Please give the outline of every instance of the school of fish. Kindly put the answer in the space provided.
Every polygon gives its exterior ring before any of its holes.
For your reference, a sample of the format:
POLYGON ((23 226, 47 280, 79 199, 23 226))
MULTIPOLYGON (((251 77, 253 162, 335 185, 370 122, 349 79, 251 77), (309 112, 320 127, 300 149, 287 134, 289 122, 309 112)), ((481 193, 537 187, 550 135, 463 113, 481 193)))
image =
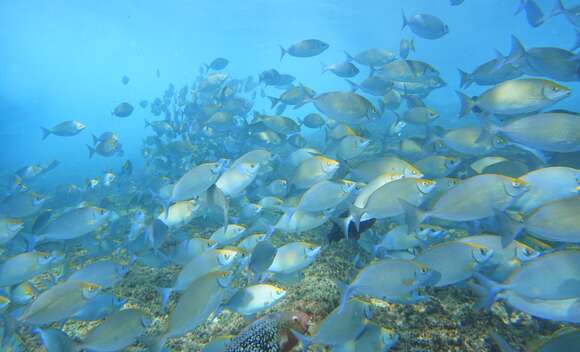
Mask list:
MULTIPOLYGON (((497 301, 534 318, 570 324, 546 341, 536 342, 530 351, 573 351, 580 341, 580 287, 580 112, 559 109, 557 104, 575 94, 566 82, 580 81, 580 41, 570 50, 559 47, 529 47, 508 32, 509 55, 498 52, 485 63, 474 63, 471 73, 460 67, 458 81, 452 82, 430 63, 414 58, 423 41, 440 39, 455 29, 433 14, 402 12, 402 38, 396 51, 376 47, 346 55, 343 61, 322 65, 322 77, 337 76, 343 87, 327 92, 303 85, 297 77, 268 68, 244 79, 228 74, 229 59, 219 57, 201 66, 196 81, 179 89, 170 84, 162 96, 137 102, 118 101, 109 112, 114 119, 143 119, 142 168, 127 159, 120 170, 109 170, 80 184, 56 185, 50 194, 37 194, 34 182, 60 165, 57 160, 21 167, 0 189, 0 351, 22 351, 22 335, 35 336, 48 352, 93 351, 120 351, 134 345, 149 351, 170 351, 169 344, 228 310, 249 319, 247 327, 233 336, 215 336, 202 351, 253 352, 287 352, 301 345, 305 352, 314 345, 332 351, 387 351, 399 344, 399 334, 374 322, 372 298, 403 306, 430 301, 435 289, 455 286, 474 293, 473 304, 487 310, 497 301), (329 241, 350 241, 360 250, 356 276, 336 283, 342 295, 332 312, 317 322, 305 311, 281 311, 276 308, 292 288, 300 284, 329 241), (150 283, 159 300, 136 302, 113 293, 138 267, 178 269, 165 287, 150 283), (439 112, 430 105, 430 92, 448 85, 456 87, 458 113, 439 112), (99 322, 85 336, 69 336, 61 328, 68 321, 99 322), (283 236, 321 230, 329 234, 315 243, 278 240, 283 236), (138 304, 159 304, 157 317, 148 315, 138 304), (161 333, 151 334, 152 321, 163 319, 161 333), (476 97, 467 91, 473 84, 486 88, 476 97), (268 104, 264 110, 253 108, 259 100, 268 104), (192 231, 192 223, 209 231, 192 231)), ((124 157, 122 142, 114 131, 98 131, 80 121, 70 119, 42 129, 43 144, 55 138, 92 138, 87 145, 89 158, 124 157)), ((530 27, 537 27, 557 16, 565 16, 580 38, 580 7, 567 7, 559 0, 553 12, 545 14, 541 1, 521 0, 516 14, 524 12, 530 27)), ((272 56, 273 63, 301 60, 309 66, 332 45, 317 38, 280 45, 280 57, 272 56)), ((513 350, 498 332, 491 336, 503 352, 513 350)), ((121 77, 122 85, 133 84, 128 76, 121 77)), ((452 0, 451 7, 464 3, 452 0)))

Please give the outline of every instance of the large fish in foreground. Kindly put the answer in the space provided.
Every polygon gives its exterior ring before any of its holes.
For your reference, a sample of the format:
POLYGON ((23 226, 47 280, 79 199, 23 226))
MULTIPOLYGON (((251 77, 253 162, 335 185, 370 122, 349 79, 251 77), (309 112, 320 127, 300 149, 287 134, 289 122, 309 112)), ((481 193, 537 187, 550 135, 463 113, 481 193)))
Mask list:
POLYGON ((484 174, 465 179, 444 193, 429 210, 421 211, 411 204, 402 200, 407 222, 410 228, 414 229, 418 223, 428 218, 434 218, 451 221, 474 221, 494 216, 498 212, 503 211, 509 207, 528 190, 527 183, 522 180, 494 174, 484 174))
POLYGON ((535 112, 541 110, 554 104, 571 95, 571 90, 555 82, 544 79, 530 78, 525 79, 511 80, 503 82, 487 90, 478 97, 474 99, 460 92, 457 92, 461 102, 460 117, 467 116, 475 107, 486 113, 500 115, 506 115, 510 116, 535 112))

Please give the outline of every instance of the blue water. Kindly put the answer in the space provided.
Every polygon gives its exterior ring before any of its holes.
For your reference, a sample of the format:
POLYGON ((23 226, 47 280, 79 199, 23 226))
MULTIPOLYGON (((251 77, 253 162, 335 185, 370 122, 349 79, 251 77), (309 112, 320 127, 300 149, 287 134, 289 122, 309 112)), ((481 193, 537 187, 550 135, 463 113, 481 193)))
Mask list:
MULTIPOLYGON (((526 47, 543 46, 570 47, 574 41, 574 30, 562 15, 537 28, 530 27, 523 14, 512 16, 519 1, 491 0, 467 0, 461 6, 450 7, 447 1, 242 1, 86 1, 36 0, 28 2, 1 1, 0 6, 0 41, 3 45, 0 60, 0 151, 0 170, 14 170, 24 165, 57 158, 64 164, 48 176, 61 182, 82 180, 97 172, 118 167, 123 158, 97 158, 89 160, 85 145, 91 141, 90 135, 110 130, 118 133, 128 157, 138 164, 141 139, 148 133, 142 128, 148 112, 137 107, 135 113, 128 119, 113 118, 109 113, 120 101, 129 101, 136 106, 141 99, 151 99, 162 94, 169 82, 178 87, 192 82, 198 73, 198 67, 220 55, 232 61, 227 70, 233 77, 245 77, 272 68, 295 75, 299 81, 319 91, 348 88, 343 80, 328 73, 321 76, 319 62, 332 63, 344 59, 343 50, 355 53, 370 47, 381 47, 397 52, 400 37, 413 38, 409 28, 401 32, 401 7, 408 15, 419 11, 437 15, 449 25, 450 33, 439 40, 416 39, 417 52, 415 58, 427 61, 439 69, 448 86, 433 92, 428 101, 438 105, 459 105, 453 92, 458 85, 457 67, 470 71, 479 64, 494 57, 494 48, 508 54, 511 34, 516 34, 526 47), (304 60, 288 58, 279 62, 279 45, 287 46, 305 38, 318 38, 330 43, 330 47, 322 56, 304 60), (51 126, 66 119, 78 119, 89 127, 74 138, 50 137, 42 143, 40 126, 51 126), (126 87, 119 81, 125 74, 132 80, 126 87), (161 78, 157 79, 155 70, 160 70, 161 78)), ((573 96, 560 104, 563 108, 576 106, 578 97, 573 96)), ((542 6, 547 14, 552 4, 548 1, 542 6)), ((480 87, 469 90, 475 94, 480 87)))

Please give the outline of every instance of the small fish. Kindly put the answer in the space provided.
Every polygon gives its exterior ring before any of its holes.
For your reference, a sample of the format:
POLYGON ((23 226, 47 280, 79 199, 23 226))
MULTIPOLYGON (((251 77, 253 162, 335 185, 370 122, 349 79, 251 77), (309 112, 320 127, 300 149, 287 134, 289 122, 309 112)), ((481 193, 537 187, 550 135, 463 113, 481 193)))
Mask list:
POLYGON ((483 245, 470 243, 462 241, 449 241, 435 245, 429 248, 415 258, 416 261, 425 265, 439 273, 440 277, 434 287, 443 287, 459 283, 468 279, 483 266, 487 264, 494 254, 493 250, 483 245))
POLYGON ((197 216, 202 215, 197 213, 197 210, 200 209, 201 205, 198 201, 194 200, 184 201, 178 202, 169 207, 166 212, 162 211, 157 218, 170 228, 178 228, 187 224, 197 216))
POLYGON ((372 312, 369 305, 357 299, 352 299, 343 306, 337 307, 324 318, 318 325, 315 332, 310 338, 298 333, 297 336, 303 344, 305 350, 308 350, 308 347, 313 344, 328 346, 339 346, 360 336, 366 327, 366 321, 372 317, 372 312))
POLYGON ((439 71, 428 63, 416 60, 402 59, 398 59, 384 65, 381 70, 376 72, 375 75, 387 80, 406 82, 422 82, 439 76, 439 71))
POLYGON ((230 61, 224 58, 219 57, 215 59, 209 64, 205 64, 204 66, 206 67, 206 71, 213 70, 221 70, 227 67, 230 61))
POLYGON ((348 61, 354 61, 359 64, 373 68, 377 68, 390 62, 395 60, 396 56, 394 53, 385 49, 376 48, 372 48, 363 51, 352 57, 348 52, 344 51, 348 61))
POLYGON ((427 14, 417 14, 409 18, 406 17, 404 12, 402 9, 402 14, 403 22, 402 29, 408 26, 416 35, 425 39, 432 39, 430 40, 438 39, 449 33, 449 28, 442 20, 435 16, 427 14))
POLYGON ((364 182, 369 182, 378 177, 386 173, 403 175, 403 177, 416 178, 421 178, 424 176, 419 169, 410 163, 399 158, 387 156, 388 157, 384 157, 363 162, 351 169, 350 171, 354 179, 364 182))
POLYGON ((280 46, 281 51, 280 62, 286 54, 296 57, 310 57, 315 56, 320 54, 329 48, 329 44, 319 40, 315 39, 307 39, 294 44, 287 49, 280 46))
POLYGON ((245 226, 233 224, 230 224, 225 227, 221 227, 212 234, 208 240, 213 241, 217 244, 216 245, 221 247, 239 242, 247 233, 245 226))
POLYGON ((499 284, 476 272, 474 276, 480 283, 484 285, 487 291, 481 298, 480 305, 484 307, 489 307, 496 298, 498 293, 505 291, 509 294, 513 293, 525 299, 550 300, 560 300, 573 299, 577 301, 580 288, 574 284, 566 284, 580 281, 580 270, 578 264, 580 260, 580 252, 572 250, 565 250, 547 254, 526 262, 520 269, 515 271, 504 283, 499 284))
POLYGON ((513 241, 508 245, 504 247, 502 243, 502 237, 491 234, 478 235, 463 237, 459 241, 481 246, 493 250, 493 254, 481 269, 483 273, 492 279, 502 282, 508 278, 514 271, 519 269, 522 265, 530 260, 537 258, 541 253, 523 243, 517 241, 513 241))
POLYGON ((97 351, 116 351, 121 350, 135 342, 139 337, 143 335, 146 329, 150 324, 150 320, 142 311, 135 309, 125 309, 114 313, 108 317, 99 325, 88 332, 78 348, 97 351))
POLYGON ((106 289, 114 286, 123 279, 123 278, 128 272, 128 267, 115 263, 109 260, 102 260, 87 265, 70 275, 67 281, 82 281, 92 283, 99 286, 103 289, 106 289))
POLYGON ((349 61, 327 65, 322 64, 322 74, 329 71, 335 74, 336 76, 344 78, 350 78, 355 76, 359 73, 359 69, 349 61))
POLYGON ((115 116, 123 118, 127 117, 131 115, 134 109, 132 105, 131 104, 126 102, 123 102, 118 105, 115 108, 111 113, 111 115, 115 115, 115 116))
POLYGON ((180 336, 194 329, 201 324, 206 322, 210 315, 215 312, 218 307, 224 303, 226 289, 229 285, 231 281, 231 273, 218 271, 206 274, 191 283, 183 293, 179 299, 173 311, 170 313, 168 327, 163 333, 148 340, 150 351, 161 351, 166 342, 170 338, 180 336))
POLYGON ((292 178, 292 184, 298 189, 306 189, 321 181, 331 179, 339 168, 339 162, 335 160, 322 156, 316 155, 301 162, 294 171, 292 178))
POLYGON ((182 266, 186 264, 195 258, 208 250, 215 248, 217 244, 216 242, 205 238, 195 237, 184 241, 177 245, 173 254, 170 258, 173 262, 177 264, 182 266))
POLYGON ((56 285, 41 293, 35 300, 18 319, 31 324, 48 324, 66 319, 70 317, 89 302, 90 300, 98 294, 100 290, 99 286, 91 283, 79 281, 68 281, 56 285))
POLYGON ((55 252, 49 253, 43 252, 31 251, 15 255, 4 260, 0 265, 0 287, 4 287, 13 286, 29 280, 46 271, 52 266, 62 261, 64 257, 63 253, 55 252))
POLYGON ((112 214, 111 211, 97 207, 87 206, 74 209, 64 213, 50 222, 43 233, 37 236, 36 240, 40 242, 47 241, 68 240, 80 237, 94 231, 102 225, 106 224, 112 214))
POLYGON ((278 287, 268 284, 257 284, 239 289, 225 305, 226 308, 245 316, 250 316, 261 312, 275 305, 279 301, 285 297, 286 291, 278 287))
POLYGON ((334 91, 321 94, 313 98, 312 101, 319 112, 328 116, 332 116, 336 121, 352 124, 360 124, 376 118, 379 113, 375 106, 367 99, 353 92, 348 92, 334 91))
POLYGON ((255 179, 260 169, 260 163, 240 163, 242 164, 233 165, 220 176, 216 182, 216 187, 222 191, 226 196, 234 198, 240 195, 255 179))
POLYGON ((502 242, 506 245, 516 238, 524 229, 533 236, 544 240, 569 243, 580 243, 580 236, 577 230, 580 220, 577 215, 580 208, 580 196, 557 200, 547 203, 533 210, 521 219, 514 219, 506 214, 497 214, 500 218, 500 228, 503 238, 502 242))
POLYGON ((342 312, 345 308, 350 297, 357 295, 365 295, 392 302, 399 303, 409 299, 414 301, 422 299, 416 292, 420 288, 436 284, 440 277, 440 274, 423 264, 414 261, 398 259, 383 259, 383 260, 372 263, 361 270, 351 284, 344 287, 340 306, 338 312, 342 312), (390 275, 383 275, 386 271, 390 275))
POLYGON ((270 272, 278 274, 288 274, 300 271, 312 264, 320 252, 321 247, 307 242, 292 242, 280 247, 279 247, 272 263, 268 270, 270 272))
POLYGON ((43 135, 42 140, 46 139, 49 135, 53 134, 59 136, 74 136, 78 134, 87 127, 84 124, 78 121, 74 120, 65 121, 49 129, 42 127, 43 135))

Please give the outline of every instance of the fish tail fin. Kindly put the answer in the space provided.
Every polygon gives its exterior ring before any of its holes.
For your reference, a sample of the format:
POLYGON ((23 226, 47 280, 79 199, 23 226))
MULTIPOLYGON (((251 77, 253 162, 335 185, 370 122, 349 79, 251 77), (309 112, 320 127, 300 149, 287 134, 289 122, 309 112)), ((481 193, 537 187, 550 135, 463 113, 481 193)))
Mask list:
POLYGON ((156 289, 159 294, 161 298, 161 310, 165 312, 167 308, 167 305, 169 301, 171 294, 174 290, 173 288, 166 288, 158 287, 156 289))
MULTIPOLYGON (((81 351, 80 347, 73 341, 67 333, 60 329, 55 329, 58 331, 58 335, 54 336, 58 341, 59 345, 63 346, 66 345, 71 346, 73 351, 81 351)), ((48 345, 50 342, 44 339, 48 337, 46 334, 47 330, 37 327, 36 327, 31 330, 32 333, 40 336, 40 340, 47 350, 49 349, 48 345)))
POLYGON ((498 293, 505 289, 505 285, 502 285, 486 277, 479 272, 475 272, 473 275, 481 285, 472 285, 472 289, 475 289, 475 293, 480 296, 480 298, 476 306, 481 309, 489 309, 496 299, 498 293))
POLYGON ((502 54, 499 50, 495 49, 494 50, 494 51, 496 63, 495 67, 492 70, 492 72, 494 72, 502 68, 507 62, 507 57, 502 54))
POLYGON ((344 310, 349 299, 352 294, 352 290, 351 286, 347 285, 343 282, 339 280, 336 280, 335 282, 341 292, 341 296, 340 303, 338 311, 338 314, 341 314, 344 310))
POLYGON ((459 118, 464 117, 468 115, 476 105, 476 102, 470 97, 463 93, 459 91, 455 91, 458 96, 460 100, 460 107, 459 118))
POLYGON ((264 239, 265 240, 269 240, 272 236, 275 233, 276 229, 275 227, 270 225, 269 227, 268 225, 268 230, 266 231, 266 235, 264 239))
POLYGON ((359 85, 352 81, 347 79, 344 80, 349 84, 351 92, 355 92, 359 89, 359 85))
POLYGON ((351 55, 346 51, 344 51, 344 53, 346 57, 346 61, 350 62, 354 60, 354 57, 351 55))
POLYGON ((484 117, 483 117, 479 119, 481 124, 481 132, 477 139, 475 141, 476 144, 480 143, 485 140, 490 138, 496 131, 496 130, 489 119, 484 117))
POLYGON ((408 227, 409 232, 413 231, 417 229, 418 225, 422 223, 426 216, 425 212, 419 209, 419 208, 403 199, 399 198, 398 200, 403 210, 405 222, 408 227))
POLYGON ((145 128, 150 127, 148 126, 152 126, 151 125, 149 121, 145 119, 144 122, 145 120, 145 128))
POLYGON ((519 39, 514 35, 511 36, 511 41, 512 43, 510 52, 506 59, 506 64, 510 64, 514 63, 526 55, 526 51, 525 48, 519 39))
POLYGON ((291 207, 282 205, 278 205, 277 207, 280 211, 285 212, 288 216, 288 222, 289 222, 296 212, 298 210, 297 207, 291 207))
POLYGON ((411 51, 415 52, 416 50, 414 40, 414 38, 411 38, 409 47, 411 51))
POLYGON ((517 238, 519 234, 520 234, 524 227, 522 223, 517 221, 504 212, 502 211, 495 211, 495 218, 498 228, 498 232, 502 237, 501 241, 504 248, 517 238))
POLYGON ((327 65, 325 65, 322 61, 320 62, 321 66, 321 74, 323 74, 328 71, 328 69, 327 65))
POLYGON ((360 231, 360 225, 361 217, 364 213, 364 209, 358 207, 352 204, 349 208, 350 215, 355 224, 355 228, 359 231, 360 231))
POLYGON ((23 237, 27 245, 28 252, 29 251, 33 251, 38 243, 39 243, 39 239, 34 235, 29 233, 25 233, 24 232, 23 237))
POLYGON ((268 96, 268 98, 271 102, 271 107, 269 108, 273 109, 279 102, 281 100, 275 97, 268 96))
POLYGON ((473 82, 471 75, 471 74, 468 73, 460 69, 458 69, 460 76, 460 87, 463 89, 465 89, 469 87, 473 82))
POLYGON ((87 146, 87 147, 89 151, 89 158, 92 158, 95 153, 95 149, 88 145, 87 146))
POLYGON ((351 217, 348 217, 340 221, 340 227, 345 239, 348 240, 349 238, 349 230, 352 219, 351 217))
POLYGON ((408 22, 403 9, 401 9, 402 20, 403 20, 402 26, 401 30, 405 29, 405 28, 408 24, 408 22))
POLYGON ((287 51, 285 48, 280 45, 281 54, 280 55, 280 61, 282 61, 283 57, 286 55, 287 51))
POLYGON ((52 132, 48 129, 43 127, 41 127, 43 133, 42 140, 45 140, 51 133, 52 132))
POLYGON ((97 137, 93 134, 92 133, 93 144, 95 145, 99 142, 99 138, 97 137))

